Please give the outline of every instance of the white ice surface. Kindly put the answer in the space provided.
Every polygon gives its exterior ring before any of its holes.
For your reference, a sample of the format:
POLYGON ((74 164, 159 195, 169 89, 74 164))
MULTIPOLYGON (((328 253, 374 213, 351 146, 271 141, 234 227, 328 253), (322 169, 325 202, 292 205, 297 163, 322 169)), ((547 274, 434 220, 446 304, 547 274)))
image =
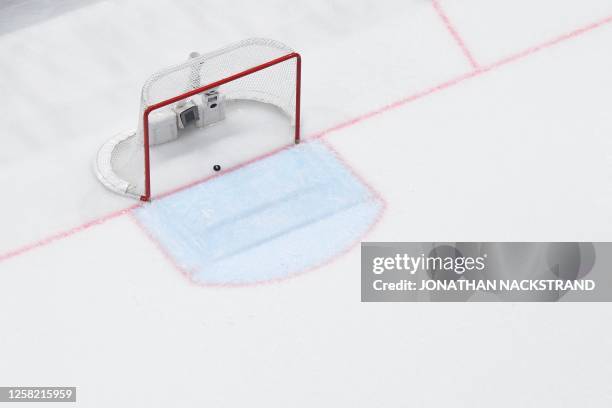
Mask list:
MULTIPOLYGON (((287 282, 240 289, 205 289, 188 284, 129 217, 120 217, 0 263, 0 385, 78 385, 80 406, 205 406, 498 407, 611 406, 612 346, 609 325, 612 309, 608 304, 360 304, 358 249, 325 267, 287 282)), ((99 145, 116 133, 136 126, 140 85, 151 72, 183 59, 192 50, 206 51, 253 35, 278 39, 300 51, 304 59, 304 136, 310 136, 467 73, 471 66, 428 1, 223 1, 100 1, 0 34, 0 99, 2 148, 0 152, 0 255, 133 204, 130 200, 110 194, 95 180, 90 166, 99 145)), ((578 37, 324 136, 388 202, 386 217, 366 239, 386 241, 521 240, 611 240, 612 223, 612 52, 612 25, 608 24, 578 37)), ((440 2, 479 63, 487 64, 612 15, 609 2, 448 0, 440 2)), ((217 143, 214 153, 231 161, 255 156, 282 142, 275 137, 240 154, 221 154, 236 138, 217 143)), ((10 18, 32 21, 27 7, 10 18)), ((208 166, 193 178, 206 177, 208 166)))
POLYGON ((484 65, 536 44, 573 31, 606 18, 612 14, 612 3, 608 0, 589 0, 582 2, 579 7, 574 0, 523 0, 501 1, 463 0, 441 0, 440 2, 455 25, 460 28, 463 39, 474 52, 475 60, 484 65))

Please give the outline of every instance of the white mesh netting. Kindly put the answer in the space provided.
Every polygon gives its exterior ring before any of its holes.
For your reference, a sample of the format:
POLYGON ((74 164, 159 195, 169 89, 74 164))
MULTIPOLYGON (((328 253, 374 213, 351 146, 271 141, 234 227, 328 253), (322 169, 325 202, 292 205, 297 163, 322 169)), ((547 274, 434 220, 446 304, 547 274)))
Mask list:
MULTIPOLYGON (((141 106, 137 131, 120 134, 108 141, 99 151, 95 168, 97 176, 106 187, 118 193, 139 197, 143 195, 145 190, 145 172, 143 138, 143 115, 148 107, 168 100, 189 91, 208 85, 293 53, 292 49, 274 40, 254 38, 242 41, 213 52, 192 58, 182 63, 157 72, 146 81, 142 89, 141 106)), ((223 84, 216 88, 226 104, 236 100, 251 100, 271 104, 277 107, 290 118, 292 126, 295 121, 297 61, 292 58, 223 84)), ((159 109, 169 109, 184 101, 180 101, 159 109)))

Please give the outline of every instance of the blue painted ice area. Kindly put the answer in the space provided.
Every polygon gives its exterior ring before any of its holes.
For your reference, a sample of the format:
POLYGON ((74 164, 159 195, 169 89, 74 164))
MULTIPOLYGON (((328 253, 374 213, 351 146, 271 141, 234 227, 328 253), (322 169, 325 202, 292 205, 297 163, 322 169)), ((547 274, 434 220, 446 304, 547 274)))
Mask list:
POLYGON ((357 241, 375 220, 382 209, 382 204, 372 191, 350 172, 327 147, 318 142, 309 142, 283 151, 242 168, 166 197, 134 210, 136 216, 143 226, 156 238, 178 265, 192 275, 192 280, 205 284, 246 284, 285 277, 321 264, 337 255, 357 241))

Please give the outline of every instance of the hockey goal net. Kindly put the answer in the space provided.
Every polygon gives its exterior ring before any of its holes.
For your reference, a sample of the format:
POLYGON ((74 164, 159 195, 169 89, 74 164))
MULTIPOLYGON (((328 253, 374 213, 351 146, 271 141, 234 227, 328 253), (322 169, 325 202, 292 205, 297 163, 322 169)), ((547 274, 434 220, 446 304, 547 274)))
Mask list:
POLYGON ((100 181, 112 191, 147 201, 151 200, 151 174, 150 151, 152 146, 180 139, 182 129, 189 127, 203 127, 225 119, 225 105, 238 100, 256 101, 277 106, 294 127, 292 137, 295 143, 300 143, 300 88, 301 56, 288 47, 276 41, 256 38, 242 41, 213 52, 202 55, 193 52, 187 61, 155 73, 145 83, 142 89, 139 122, 136 130, 117 135, 102 146, 98 153, 95 165, 95 172, 100 181))

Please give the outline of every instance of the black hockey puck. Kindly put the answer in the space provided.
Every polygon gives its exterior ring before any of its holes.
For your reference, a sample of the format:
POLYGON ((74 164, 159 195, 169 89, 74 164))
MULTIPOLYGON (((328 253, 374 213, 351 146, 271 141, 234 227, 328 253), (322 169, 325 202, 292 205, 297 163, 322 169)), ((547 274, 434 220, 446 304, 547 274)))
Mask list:
POLYGON ((218 172, 219 171, 221 170, 221 166, 217 164, 213 166, 213 170, 218 172))

